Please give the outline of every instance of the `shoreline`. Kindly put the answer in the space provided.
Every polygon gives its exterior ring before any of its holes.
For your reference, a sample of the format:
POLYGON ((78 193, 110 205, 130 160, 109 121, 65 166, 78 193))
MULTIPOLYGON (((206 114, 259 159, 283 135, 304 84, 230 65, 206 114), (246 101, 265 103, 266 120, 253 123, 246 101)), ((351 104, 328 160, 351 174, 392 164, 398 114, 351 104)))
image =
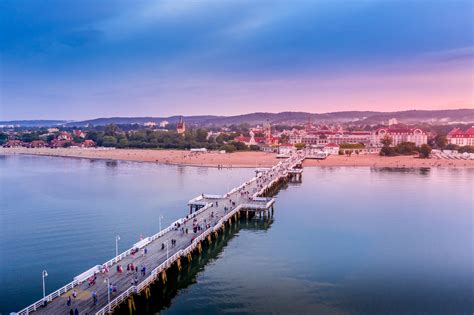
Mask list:
MULTIPOLYGON (((93 160, 123 161, 156 163, 165 165, 188 166, 198 167, 247 168, 270 167, 278 162, 275 154, 258 151, 250 151, 229 153, 223 154, 216 152, 198 153, 180 150, 120 149, 95 149, 73 148, 54 149, 48 148, 0 148, 0 155, 22 155, 56 157, 75 158, 83 158, 93 160)), ((384 157, 377 155, 331 156, 324 160, 305 160, 303 164, 306 167, 381 167, 404 168, 429 168, 433 167, 454 168, 474 168, 474 160, 421 159, 413 156, 384 157)))

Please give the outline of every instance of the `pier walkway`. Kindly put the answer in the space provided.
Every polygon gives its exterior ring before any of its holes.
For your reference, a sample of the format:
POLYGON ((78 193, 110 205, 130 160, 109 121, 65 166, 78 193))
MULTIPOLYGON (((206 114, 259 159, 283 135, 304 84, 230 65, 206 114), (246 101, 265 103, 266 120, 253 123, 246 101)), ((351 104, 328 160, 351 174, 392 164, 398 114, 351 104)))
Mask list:
POLYGON ((274 199, 262 196, 281 181, 296 177, 301 179, 301 165, 305 157, 304 152, 298 152, 271 168, 258 171, 255 177, 230 191, 224 195, 209 195, 203 194, 189 201, 189 215, 174 222, 168 227, 155 235, 145 238, 126 251, 106 262, 96 266, 76 277, 72 282, 57 290, 15 314, 69 314, 70 310, 78 310, 79 314, 91 314, 102 315, 110 312, 132 295, 140 292, 159 278, 166 278, 166 270, 174 264, 180 264, 180 259, 189 257, 194 250, 201 250, 201 242, 223 228, 225 224, 239 212, 245 210, 247 214, 252 211, 267 211, 273 207, 274 199), (126 271, 129 264, 138 267, 138 271, 126 271), (98 298, 95 304, 92 295, 94 291, 98 298), (123 272, 118 272, 118 266, 122 266, 123 272), (95 277, 95 281, 92 285, 88 282, 95 277), (71 297, 71 305, 68 305, 68 297, 71 297), (113 293, 109 288, 114 288, 113 293), (110 302, 108 296, 110 292, 110 302))

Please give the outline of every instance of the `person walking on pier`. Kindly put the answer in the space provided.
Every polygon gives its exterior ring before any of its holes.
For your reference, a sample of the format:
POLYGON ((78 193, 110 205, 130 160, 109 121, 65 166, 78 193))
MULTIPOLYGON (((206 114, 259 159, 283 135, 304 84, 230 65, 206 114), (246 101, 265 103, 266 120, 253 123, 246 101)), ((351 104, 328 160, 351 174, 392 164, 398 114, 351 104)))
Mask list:
POLYGON ((70 305, 71 307, 71 301, 72 303, 71 298, 71 296, 68 296, 67 303, 68 308, 70 305))
POLYGON ((98 304, 97 292, 95 291, 92 292, 93 304, 96 305, 98 304))

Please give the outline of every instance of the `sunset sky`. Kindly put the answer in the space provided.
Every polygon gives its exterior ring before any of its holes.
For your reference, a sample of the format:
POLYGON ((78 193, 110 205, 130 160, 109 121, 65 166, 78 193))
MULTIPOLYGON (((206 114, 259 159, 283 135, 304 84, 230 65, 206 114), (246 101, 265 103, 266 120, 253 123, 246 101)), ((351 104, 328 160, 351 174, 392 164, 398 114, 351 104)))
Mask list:
POLYGON ((279 112, 288 111, 326 112, 348 110, 381 110, 469 108, 473 106, 474 36, 474 1, 466 1, 301 1, 175 1, 41 1, 1 0, 0 5, 1 94, 0 119, 81 119, 118 116, 156 116, 208 114, 228 115, 259 111, 279 112))

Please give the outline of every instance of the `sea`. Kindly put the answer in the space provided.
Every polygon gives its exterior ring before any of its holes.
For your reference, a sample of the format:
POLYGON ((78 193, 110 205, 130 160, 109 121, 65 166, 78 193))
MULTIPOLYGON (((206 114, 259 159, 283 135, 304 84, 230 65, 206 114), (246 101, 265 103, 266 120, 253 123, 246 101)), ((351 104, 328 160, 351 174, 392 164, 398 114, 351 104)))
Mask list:
MULTIPOLYGON (((262 220, 254 219, 240 223, 227 236, 222 246, 205 252, 192 273, 178 284, 168 302, 149 312, 164 314, 470 314, 474 313, 473 230, 474 169, 447 168, 304 167, 302 183, 290 183, 277 193, 273 217, 262 220)), ((15 155, 0 156, 0 315, 17 311, 42 298, 42 271, 46 270, 48 275, 45 279, 46 292, 51 292, 68 283, 78 274, 115 256, 115 238, 120 235, 119 250, 124 251, 141 238, 156 233, 160 227, 160 215, 162 228, 188 213, 186 202, 201 193, 222 194, 255 175, 252 168, 219 169, 215 168, 173 166, 149 163, 15 155)))

